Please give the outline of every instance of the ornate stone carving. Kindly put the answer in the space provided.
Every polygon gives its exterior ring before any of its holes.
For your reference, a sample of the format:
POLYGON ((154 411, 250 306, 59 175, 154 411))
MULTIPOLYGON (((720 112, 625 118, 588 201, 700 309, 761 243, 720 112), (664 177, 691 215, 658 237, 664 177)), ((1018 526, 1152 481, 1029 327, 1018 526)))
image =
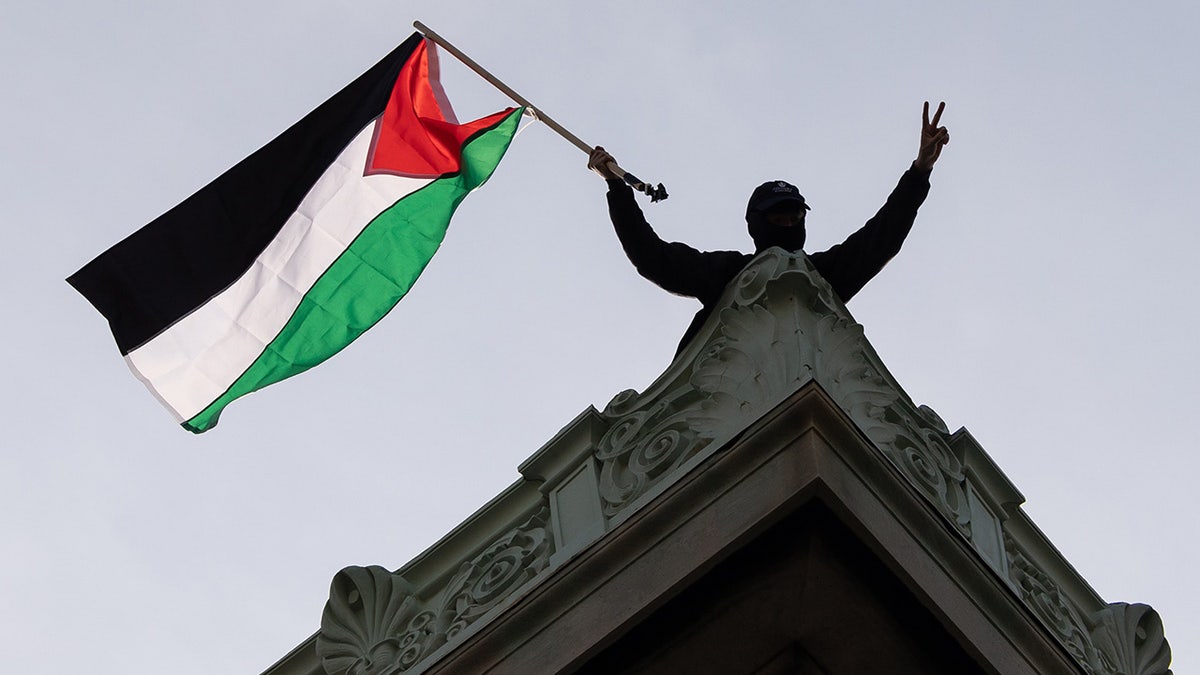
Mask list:
POLYGON ((615 421, 595 452, 601 464, 601 494, 608 517, 616 514, 691 457, 718 440, 728 440, 805 383, 815 379, 861 428, 963 534, 969 536, 969 512, 963 486, 963 470, 947 444, 944 425, 931 410, 919 410, 901 391, 866 340, 861 326, 854 322, 806 256, 772 248, 755 258, 730 286, 717 322, 690 363, 676 363, 664 378, 674 382, 639 397, 634 391, 621 392, 607 407, 604 414, 615 421))
POLYGON ((420 613, 420 603, 407 581, 379 566, 347 567, 335 575, 322 620, 317 652, 327 673, 353 675, 391 675, 405 670, 404 661, 411 663, 414 652, 419 658, 420 644, 409 626, 420 613))
MULTIPOLYGON (((717 316, 696 339, 700 347, 687 351, 644 395, 628 390, 615 397, 603 414, 614 421, 595 452, 601 466, 600 491, 607 517, 615 516, 705 448, 722 445, 807 382, 815 379, 891 462, 968 542, 972 542, 971 513, 962 463, 950 445, 951 434, 933 409, 914 404, 893 379, 848 313, 805 256, 772 249, 754 259, 728 289, 717 316)), ((1053 580, 1031 560, 1005 530, 1004 539, 1012 588, 1089 673, 1136 675, 1166 672, 1170 656, 1157 615, 1146 606, 1111 605, 1092 616, 1072 605, 1053 580)), ((993 537, 999 524, 985 529, 993 537)))
POLYGON ((543 507, 523 524, 508 531, 463 565, 442 589, 429 594, 437 599, 428 603, 422 601, 404 577, 377 566, 345 568, 334 577, 315 646, 327 675, 393 675, 407 671, 445 644, 453 640, 472 623, 500 604, 547 566, 553 547, 548 529, 549 507, 543 507))
POLYGON ((1068 600, 1054 580, 1034 563, 1011 535, 1005 533, 1005 548, 1009 556, 1010 582, 1023 600, 1085 670, 1094 675, 1170 675, 1170 651, 1159 615, 1149 606, 1141 604, 1111 603, 1085 619, 1081 611, 1068 600))
MULTIPOLYGON (((980 489, 980 467, 999 472, 967 451, 981 543, 974 542, 966 471, 946 425, 931 408, 916 405, 890 375, 856 323, 804 255, 772 249, 755 258, 726 291, 721 308, 688 349, 642 394, 628 389, 614 397, 602 414, 608 427, 593 451, 600 468, 598 491, 608 525, 637 508, 637 501, 726 443, 806 383, 815 380, 891 464, 997 572, 1008 575, 1007 584, 1086 673, 1098 675, 1169 675, 1170 653, 1158 614, 1145 605, 1101 604, 1081 580, 1062 571, 1052 547, 1003 499, 980 489), (1037 561, 1064 577, 1056 580, 1037 561)), ((334 578, 316 650, 328 675, 392 675, 420 668, 542 573, 549 565, 554 546, 549 528, 550 506, 543 504, 537 513, 489 543, 438 587, 414 589, 406 580, 379 567, 349 567, 334 578)))
MULTIPOLYGON (((603 414, 614 421, 595 452, 601 466, 600 491, 607 517, 615 516, 705 448, 722 445, 809 380, 816 380, 862 431, 969 543, 972 539, 971 514, 962 462, 950 446, 951 434, 933 409, 915 405, 895 382, 846 310, 805 256, 772 249, 754 259, 727 290, 717 317, 696 339, 700 347, 686 352, 644 395, 628 390, 615 397, 603 414)), ((1145 606, 1112 605, 1085 620, 1085 611, 1071 605, 1052 578, 1034 564, 1006 531, 1004 537, 1012 588, 1089 673, 1133 675, 1165 673, 1170 656, 1157 615, 1145 606)))
MULTIPOLYGON (((595 452, 601 466, 600 490, 606 515, 613 516, 716 439, 731 436, 812 375, 810 363, 797 349, 799 329, 783 322, 763 304, 769 290, 787 272, 802 272, 796 280, 803 289, 784 298, 828 305, 832 301, 827 286, 810 283, 807 257, 792 256, 774 248, 754 259, 727 290, 726 307, 720 313, 720 328, 711 335, 691 364, 678 360, 663 378, 673 382, 641 396, 631 391, 621 392, 607 407, 604 414, 614 421, 595 452)), ((805 314, 793 308, 792 315, 805 314)))
POLYGON ((447 622, 444 631, 446 639, 452 639, 466 627, 497 605, 525 583, 533 578, 547 566, 553 548, 547 525, 550 510, 546 508, 534 516, 521 528, 515 529, 491 544, 473 560, 464 564, 446 587, 439 604, 439 615, 447 622))
MULTIPOLYGON (((699 398, 691 391, 682 391, 664 398, 648 408, 628 413, 616 421, 600 440, 595 455, 601 466, 599 491, 606 515, 612 516, 624 506, 635 499, 708 443, 712 439, 703 437, 691 426, 691 413, 699 398)), ((610 403, 608 410, 618 407, 610 403)))
POLYGON ((1084 623, 1078 613, 1068 602, 1053 579, 1036 565, 1025 553, 1011 535, 1005 532, 1005 549, 1009 559, 1010 582, 1014 589, 1025 603, 1064 646, 1073 657, 1090 672, 1107 672, 1094 670, 1098 658, 1095 650, 1091 645, 1084 623))
POLYGON ((1123 675, 1170 675, 1171 650, 1165 638, 1161 619, 1156 611, 1144 604, 1113 603, 1098 612, 1094 620, 1095 627, 1092 632, 1093 641, 1104 660, 1105 672, 1119 673, 1123 675))
POLYGON ((882 423, 865 430, 867 434, 901 470, 910 480, 964 536, 970 539, 970 510, 964 487, 965 477, 961 463, 947 443, 947 434, 929 425, 908 401, 899 399, 882 412, 882 423))

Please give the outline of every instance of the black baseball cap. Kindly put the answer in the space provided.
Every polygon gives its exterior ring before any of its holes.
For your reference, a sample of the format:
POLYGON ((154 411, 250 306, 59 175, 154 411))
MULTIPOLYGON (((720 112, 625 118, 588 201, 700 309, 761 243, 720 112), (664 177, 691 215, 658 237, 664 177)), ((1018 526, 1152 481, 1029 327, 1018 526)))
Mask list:
POLYGON ((786 202, 798 202, 801 208, 809 211, 810 208, 796 186, 781 180, 767 181, 755 189, 750 197, 747 208, 747 217, 752 212, 757 211, 764 212, 769 210, 773 207, 786 202))

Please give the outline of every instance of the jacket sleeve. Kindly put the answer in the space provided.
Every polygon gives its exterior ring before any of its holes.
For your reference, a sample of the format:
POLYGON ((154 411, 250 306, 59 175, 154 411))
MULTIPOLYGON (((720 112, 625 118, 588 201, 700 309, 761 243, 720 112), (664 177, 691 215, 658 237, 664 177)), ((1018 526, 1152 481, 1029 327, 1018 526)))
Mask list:
POLYGON ((918 209, 925 199, 930 188, 929 179, 930 171, 913 167, 904 173, 885 203, 875 215, 841 244, 811 256, 813 263, 843 302, 847 302, 898 253, 914 222, 918 209))
MULTIPOLYGON (((610 217, 617 235, 626 254, 640 275, 672 293, 700 298, 703 303, 713 294, 714 276, 709 268, 717 261, 708 260, 713 254, 703 253, 683 243, 665 242, 653 231, 635 200, 632 189, 620 180, 608 180, 609 189, 607 195, 610 217)), ((719 295, 721 287, 714 290, 719 295)))

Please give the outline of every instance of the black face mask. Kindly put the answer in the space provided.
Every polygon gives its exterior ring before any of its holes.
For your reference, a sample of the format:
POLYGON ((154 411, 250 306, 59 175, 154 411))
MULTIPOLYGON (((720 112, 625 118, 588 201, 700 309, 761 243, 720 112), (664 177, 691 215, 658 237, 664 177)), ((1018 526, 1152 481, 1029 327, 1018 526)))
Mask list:
POLYGON ((765 214, 759 211, 753 211, 747 214, 748 230, 755 244, 757 253, 773 246, 778 246, 790 252, 796 252, 802 250, 806 237, 806 232, 804 224, 788 227, 781 227, 772 225, 766 221, 765 214))

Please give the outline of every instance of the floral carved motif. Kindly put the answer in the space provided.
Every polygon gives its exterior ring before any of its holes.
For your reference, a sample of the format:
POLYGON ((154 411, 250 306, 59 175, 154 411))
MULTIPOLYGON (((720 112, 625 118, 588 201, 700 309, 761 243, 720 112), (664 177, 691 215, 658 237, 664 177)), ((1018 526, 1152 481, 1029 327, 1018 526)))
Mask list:
POLYGON ((409 583, 400 575, 377 566, 345 568, 334 577, 315 648, 328 675, 396 675, 410 670, 510 596, 547 567, 553 546, 548 530, 549 508, 545 506, 520 526, 507 532, 462 566, 446 585, 430 594, 434 599, 427 602, 418 597, 409 583))
POLYGON ((544 508, 523 527, 513 530, 490 545, 470 562, 464 564, 448 584, 439 603, 440 614, 446 622, 444 632, 446 639, 452 639, 469 625, 496 606, 546 567, 553 548, 547 525, 549 520, 549 508, 544 508))

